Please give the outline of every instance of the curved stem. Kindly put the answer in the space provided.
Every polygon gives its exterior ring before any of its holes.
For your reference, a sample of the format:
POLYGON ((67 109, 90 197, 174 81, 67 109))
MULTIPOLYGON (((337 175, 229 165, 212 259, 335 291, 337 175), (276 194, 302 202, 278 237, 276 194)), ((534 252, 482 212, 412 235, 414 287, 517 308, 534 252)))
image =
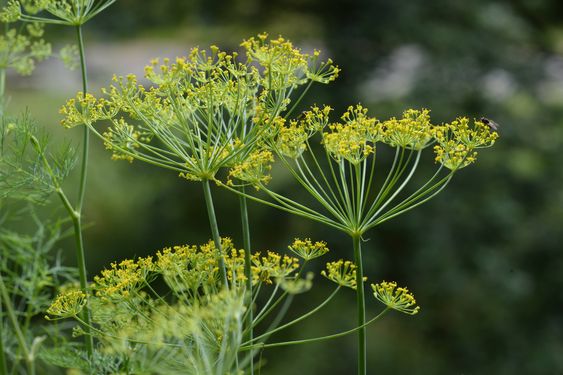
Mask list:
POLYGON ((222 249, 221 238, 219 232, 212 196, 210 188, 209 180, 206 179, 202 182, 204 191, 204 195, 213 239, 218 252, 219 275, 224 284, 226 288, 228 288, 228 284, 224 259, 224 255, 222 249))
MULTIPOLYGON (((239 195, 241 218, 243 237, 243 243, 245 251, 245 266, 244 270, 246 278, 247 309, 246 319, 247 339, 252 342, 253 336, 253 314, 252 289, 251 250, 251 244, 247 200, 245 196, 241 194, 239 195)), ((254 373, 253 361, 251 360, 249 364, 249 370, 251 375, 255 374, 254 373)), ((240 188, 242 194, 245 193, 245 188, 244 186, 240 188)), ((250 357, 252 358, 252 351, 251 349, 250 357)))
POLYGON ((340 290, 341 286, 338 286, 331 294, 328 298, 319 305, 305 314, 304 314, 293 320, 272 330, 254 338, 254 341, 262 339, 262 338, 271 336, 274 333, 289 327, 307 318, 317 312, 321 309, 332 300, 338 291, 340 290))
POLYGON ((2 276, 0 274, 0 296, 6 309, 6 312, 15 333, 20 349, 22 351, 27 367, 29 375, 35 375, 35 369, 34 360, 30 351, 26 343, 24 335, 21 329, 9 295, 4 283, 2 276))
POLYGON ((358 331, 378 320, 390 309, 386 308, 379 314, 367 322, 363 325, 349 330, 334 334, 315 338, 282 342, 278 343, 266 344, 261 343, 249 346, 241 347, 240 350, 249 350, 253 348, 258 349, 262 349, 274 347, 303 344, 324 341, 344 336, 358 331))
POLYGON ((367 351, 366 344, 365 313, 365 299, 364 288, 363 267, 361 249, 361 236, 358 234, 352 235, 354 252, 355 263, 357 267, 356 272, 356 281, 357 313, 358 327, 362 327, 358 331, 358 356, 357 360, 358 366, 358 375, 367 375, 366 362, 366 355, 367 351))

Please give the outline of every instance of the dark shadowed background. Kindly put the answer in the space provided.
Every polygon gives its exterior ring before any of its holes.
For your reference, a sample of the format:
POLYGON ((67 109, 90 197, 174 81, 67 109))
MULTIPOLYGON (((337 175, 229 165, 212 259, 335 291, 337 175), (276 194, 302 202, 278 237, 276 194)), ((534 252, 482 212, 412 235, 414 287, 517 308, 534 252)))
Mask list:
MULTIPOLYGON (((238 0, 120 0, 86 27, 86 45, 94 90, 109 83, 112 74, 140 73, 151 58, 185 54, 192 47, 213 44, 234 51, 242 39, 266 30, 272 37, 281 34, 305 50, 319 48, 342 68, 342 74, 331 86, 317 85, 303 105, 327 103, 339 114, 350 104, 361 102, 378 118, 399 116, 405 108, 430 108, 436 124, 463 115, 476 119, 484 115, 499 123, 501 137, 494 148, 481 151, 476 164, 458 173, 449 187, 432 201, 369 232, 365 246, 366 274, 372 282, 390 278, 410 287, 423 310, 414 318, 394 313, 369 328, 368 369, 374 374, 563 374, 563 2, 555 0, 463 1, 435 0, 430 1, 238 0)), ((167 245, 205 242, 210 236, 200 185, 177 178, 173 173, 138 163, 113 162, 99 141, 94 139, 85 220, 93 225, 86 232, 87 262, 92 275, 113 260, 152 253, 167 245)), ((57 109, 81 87, 79 72, 66 72, 59 61, 42 62, 33 78, 9 78, 12 112, 26 108, 58 136, 79 137, 80 132, 61 129, 57 109)), ((321 343, 266 351, 264 374, 351 374, 355 364, 355 336, 321 343)), ((326 240, 331 248, 330 259, 353 257, 348 238, 319 225, 252 203, 250 209, 254 248, 284 250, 295 236, 326 240)), ((350 290, 315 317, 286 335, 295 338, 306 338, 352 327, 355 320, 354 295, 350 290)), ((221 232, 241 243, 237 197, 217 189, 216 194, 221 232)), ((331 286, 318 276, 312 293, 295 298, 295 312, 307 310, 327 294, 331 286)), ((67 30, 51 30, 61 45, 75 36, 67 30)), ((370 300, 367 316, 376 314, 381 306, 370 300)), ((292 189, 291 180, 274 182, 279 189, 292 189)), ((67 260, 72 263, 72 245, 68 243, 67 260)), ((428 158, 426 168, 434 167, 428 158)))

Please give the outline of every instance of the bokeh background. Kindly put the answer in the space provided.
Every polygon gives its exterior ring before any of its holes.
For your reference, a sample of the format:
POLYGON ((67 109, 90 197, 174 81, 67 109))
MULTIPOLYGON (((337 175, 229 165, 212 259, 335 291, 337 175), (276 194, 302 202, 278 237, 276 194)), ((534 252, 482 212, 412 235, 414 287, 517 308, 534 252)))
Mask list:
MULTIPOLYGON (((500 123, 501 138, 494 148, 480 152, 478 163, 460 172, 446 190, 432 201, 369 232, 365 246, 366 275, 373 281, 392 279, 411 288, 423 310, 413 318, 395 313, 369 328, 368 372, 383 374, 563 374, 563 2, 556 0, 458 1, 231 0, 120 0, 86 27, 85 36, 93 89, 109 84, 112 74, 140 73, 151 58, 185 54, 191 47, 213 44, 234 51, 242 39, 267 30, 273 37, 281 34, 305 50, 320 48, 342 68, 341 78, 329 86, 317 85, 304 104, 329 103, 340 113, 350 104, 361 102, 378 118, 400 115, 404 108, 431 108, 434 122, 448 121, 462 114, 476 119, 484 115, 500 123)), ((210 237, 201 188, 170 173, 140 163, 112 162, 100 142, 94 139, 85 220, 91 224, 86 233, 87 263, 92 274, 112 261, 153 252, 167 245, 204 242, 210 237)), ((53 59, 39 65, 35 75, 28 78, 9 77, 10 112, 27 109, 57 137, 79 138, 79 131, 62 130, 57 109, 80 88, 79 72, 67 72, 60 61, 53 59)), ((351 374, 355 367, 355 336, 320 343, 265 351, 263 374, 351 374)), ((348 238, 316 224, 252 203, 250 209, 254 248, 284 250, 295 236, 327 240, 331 248, 330 259, 353 258, 348 238)), ((327 334, 354 326, 354 293, 345 293, 317 316, 273 341, 327 334)), ((216 190, 221 232, 241 243, 237 197, 216 190)), ((318 277, 312 293, 295 298, 294 315, 315 305, 329 293, 332 285, 318 277)), ((73 38, 73 30, 53 28, 49 31, 59 47, 73 38)), ((278 189, 293 189, 290 179, 274 181, 278 189)), ((72 243, 62 243, 68 263, 72 264, 72 243)), ((368 302, 368 317, 377 313, 381 307, 374 301, 368 302)), ((424 168, 434 168, 429 158, 424 168)))

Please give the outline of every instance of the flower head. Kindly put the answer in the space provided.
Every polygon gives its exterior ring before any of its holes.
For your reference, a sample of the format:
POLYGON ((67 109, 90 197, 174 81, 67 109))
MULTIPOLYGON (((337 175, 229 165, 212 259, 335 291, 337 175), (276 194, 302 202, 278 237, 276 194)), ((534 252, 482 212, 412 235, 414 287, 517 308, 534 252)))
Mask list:
POLYGON ((26 21, 35 21, 47 23, 58 24, 73 26, 78 26, 82 25, 113 4, 117 0, 22 0, 18 1, 11 1, 20 7, 20 3, 25 11, 20 17, 26 21), (36 16, 35 14, 43 10, 53 18, 48 18, 36 16))
POLYGON ((473 126, 470 126, 469 119, 461 116, 451 123, 435 127, 434 134, 437 144, 433 147, 436 154, 435 160, 443 165, 448 169, 455 170, 463 168, 475 162, 477 154, 476 149, 489 147, 494 144, 499 135, 487 125, 480 121, 475 121, 473 126))
POLYGON ((281 255, 271 251, 268 251, 265 256, 261 256, 258 252, 253 258, 253 273, 257 275, 261 281, 268 283, 272 283, 272 279, 281 279, 285 278, 294 272, 299 266, 299 259, 285 255, 281 255))
POLYGON ((308 238, 303 240, 298 238, 296 238, 292 244, 288 248, 294 253, 306 261, 322 256, 328 252, 329 252, 326 242, 322 241, 318 241, 314 243, 308 238))
POLYGON ((284 115, 291 101, 291 95, 298 86, 314 81, 329 82, 332 63, 318 63, 318 52, 313 60, 284 38, 269 40, 265 33, 242 42, 246 52, 246 62, 236 53, 227 53, 212 45, 208 50, 194 48, 187 56, 174 59, 154 59, 145 69, 145 78, 151 82, 150 89, 140 85, 136 76, 114 77, 112 86, 102 90, 104 97, 99 100, 87 95, 70 100, 61 112, 65 117, 62 122, 67 127, 85 124, 104 140, 107 149, 112 151, 114 159, 132 160, 137 159, 172 170, 188 180, 200 181, 213 179, 221 168, 232 168, 230 176, 257 187, 268 182, 272 154, 262 150, 266 139, 272 139, 281 133, 280 141, 286 153, 296 156, 302 152, 309 128, 322 122, 327 110, 314 109, 303 123, 292 122, 286 129, 284 115), (99 132, 93 124, 101 120, 108 120, 111 126, 104 132, 99 132), (322 65, 322 74, 309 74, 317 69, 310 64, 322 65))
MULTIPOLYGON (((331 262, 326 264, 326 269, 321 272, 322 275, 332 281, 341 286, 348 287, 355 290, 357 286, 356 273, 357 267, 354 263, 350 261, 338 260, 339 261, 331 262)), ((365 281, 368 278, 364 278, 365 281)))
POLYGON ((392 118, 382 123, 385 134, 385 142, 392 146, 396 146, 406 148, 411 148, 415 150, 419 150, 424 148, 431 142, 433 134, 432 130, 433 126, 430 122, 430 111, 426 109, 419 110, 409 109, 403 113, 402 119, 392 118))
POLYGON ((380 283, 371 285, 374 292, 375 297, 389 308, 411 315, 419 313, 420 307, 416 305, 416 301, 412 293, 406 288, 398 287, 396 282, 389 282, 383 281, 380 283))
MULTIPOLYGON (((271 177, 269 173, 271 169, 271 165, 274 160, 272 153, 267 150, 257 150, 249 155, 247 159, 231 168, 229 174, 229 178, 235 178, 243 182, 251 184, 258 190, 261 186, 266 184, 270 181, 271 177)), ((233 181, 229 179, 229 184, 233 185, 233 181)))
MULTIPOLYGON (((79 290, 71 290, 58 295, 55 299, 50 306, 46 311, 48 315, 54 316, 60 319, 76 316, 81 312, 86 303, 86 294, 79 290)), ((48 320, 52 318, 47 317, 48 320)))

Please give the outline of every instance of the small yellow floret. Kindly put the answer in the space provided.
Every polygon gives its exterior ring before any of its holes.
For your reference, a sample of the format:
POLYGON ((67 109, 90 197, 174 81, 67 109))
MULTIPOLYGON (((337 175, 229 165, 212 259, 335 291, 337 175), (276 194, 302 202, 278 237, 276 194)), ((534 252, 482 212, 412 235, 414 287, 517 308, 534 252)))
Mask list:
POLYGON ((421 307, 416 306, 416 301, 412 293, 406 288, 398 287, 396 282, 389 282, 383 281, 380 283, 371 285, 374 292, 374 296, 381 302, 390 308, 410 315, 414 315, 418 313, 421 307))

